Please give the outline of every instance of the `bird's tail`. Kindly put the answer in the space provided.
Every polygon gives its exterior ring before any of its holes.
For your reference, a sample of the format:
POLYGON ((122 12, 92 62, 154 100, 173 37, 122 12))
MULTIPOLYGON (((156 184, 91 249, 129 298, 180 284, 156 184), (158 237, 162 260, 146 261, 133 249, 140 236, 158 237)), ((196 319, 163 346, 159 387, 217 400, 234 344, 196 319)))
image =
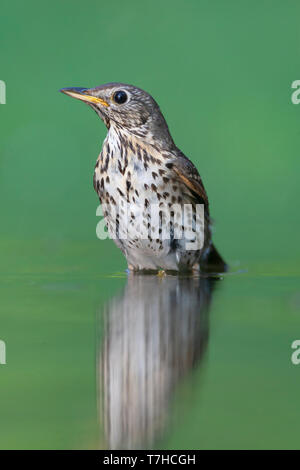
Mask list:
POLYGON ((204 271, 209 272, 225 272, 229 269, 227 264, 223 259, 214 245, 212 244, 210 247, 209 251, 205 258, 201 264, 201 267, 203 267, 204 271))

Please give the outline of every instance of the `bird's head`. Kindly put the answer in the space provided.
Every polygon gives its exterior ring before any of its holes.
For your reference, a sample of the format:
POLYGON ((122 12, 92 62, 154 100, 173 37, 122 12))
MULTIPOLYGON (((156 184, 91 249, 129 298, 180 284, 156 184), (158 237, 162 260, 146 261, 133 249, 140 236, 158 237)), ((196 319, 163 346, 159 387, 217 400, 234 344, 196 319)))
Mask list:
POLYGON ((119 128, 144 139, 150 143, 157 144, 163 147, 169 147, 174 145, 173 141, 170 135, 167 124, 156 101, 146 92, 138 88, 131 85, 120 83, 110 83, 94 88, 63 88, 60 91, 70 96, 83 101, 93 108, 109 129, 112 126, 119 128))

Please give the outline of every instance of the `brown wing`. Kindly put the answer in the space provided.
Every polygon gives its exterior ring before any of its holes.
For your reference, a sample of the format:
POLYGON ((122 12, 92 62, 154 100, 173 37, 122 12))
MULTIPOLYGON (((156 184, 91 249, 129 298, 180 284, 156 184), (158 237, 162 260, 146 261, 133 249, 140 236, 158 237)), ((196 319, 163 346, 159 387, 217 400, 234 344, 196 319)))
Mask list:
MULTIPOLYGON (((205 189, 198 171, 191 161, 186 158, 182 153, 171 163, 172 169, 178 179, 185 184, 195 198, 198 203, 202 203, 205 207, 205 215, 208 222, 210 225, 208 198, 205 189)), ((228 266, 219 253, 213 244, 210 244, 209 251, 205 253, 205 258, 201 260, 201 265, 204 270, 210 272, 225 272, 228 270, 228 266)))
POLYGON ((197 201, 198 202, 204 204, 208 216, 209 211, 209 207, 208 198, 205 189, 198 171, 191 161, 183 156, 179 156, 176 160, 172 162, 172 168, 176 175, 179 180, 184 183, 191 192, 197 201))

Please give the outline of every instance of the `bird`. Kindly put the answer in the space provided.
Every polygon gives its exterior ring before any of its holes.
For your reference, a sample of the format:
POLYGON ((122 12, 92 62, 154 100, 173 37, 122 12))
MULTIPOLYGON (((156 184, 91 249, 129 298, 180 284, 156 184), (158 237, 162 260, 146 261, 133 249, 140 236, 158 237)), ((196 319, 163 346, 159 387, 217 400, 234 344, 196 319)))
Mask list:
POLYGON ((93 88, 71 87, 59 90, 64 94, 82 101, 90 106, 103 121, 108 131, 94 169, 93 184, 102 206, 105 223, 109 233, 126 258, 129 272, 179 273, 184 272, 226 272, 227 265, 212 242, 211 223, 208 197, 201 178, 196 167, 175 144, 166 121, 157 103, 150 94, 138 87, 124 83, 112 82, 93 88))

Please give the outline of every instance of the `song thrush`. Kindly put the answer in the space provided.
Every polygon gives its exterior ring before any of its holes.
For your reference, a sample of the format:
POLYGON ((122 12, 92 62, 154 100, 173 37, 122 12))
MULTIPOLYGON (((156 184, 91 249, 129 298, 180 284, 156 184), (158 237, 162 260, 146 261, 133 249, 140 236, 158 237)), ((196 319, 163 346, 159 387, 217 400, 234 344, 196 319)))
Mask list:
POLYGON ((198 269, 217 271, 226 271, 226 265, 212 243, 211 236, 208 198, 198 171, 193 164, 176 146, 171 136, 166 122, 157 103, 148 93, 136 87, 121 83, 109 83, 95 88, 65 88, 61 90, 65 94, 83 101, 93 108, 106 125, 108 132, 96 164, 94 175, 94 187, 104 208, 104 218, 109 231, 126 257, 129 269, 134 271, 143 270, 186 271, 198 269), (204 209, 198 213, 198 206, 204 209))

